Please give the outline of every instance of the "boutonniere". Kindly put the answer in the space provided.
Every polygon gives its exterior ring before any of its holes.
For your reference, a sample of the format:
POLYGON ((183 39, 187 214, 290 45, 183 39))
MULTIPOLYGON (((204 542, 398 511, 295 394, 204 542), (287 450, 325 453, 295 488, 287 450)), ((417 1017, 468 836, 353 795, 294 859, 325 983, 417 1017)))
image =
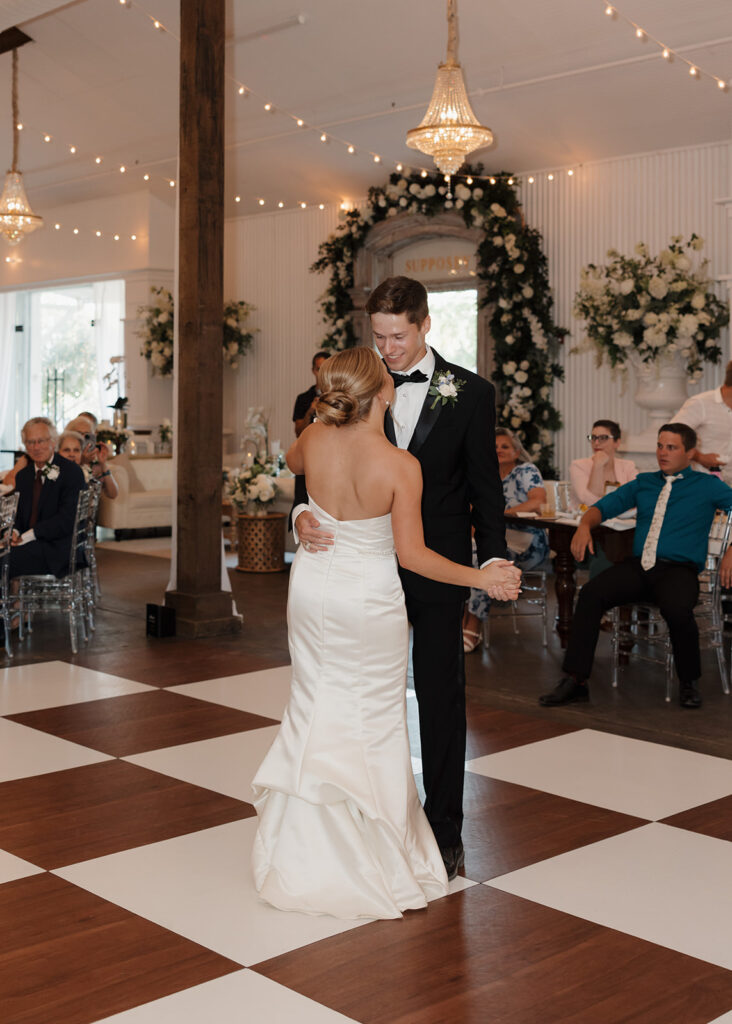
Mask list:
POLYGON ((438 403, 441 403, 443 406, 449 402, 452 406, 456 405, 459 393, 466 381, 457 378, 449 371, 436 371, 432 379, 428 394, 435 397, 430 409, 434 410, 438 403))
POLYGON ((60 473, 60 468, 58 465, 51 463, 47 463, 41 471, 43 477, 50 482, 54 482, 58 477, 60 473))

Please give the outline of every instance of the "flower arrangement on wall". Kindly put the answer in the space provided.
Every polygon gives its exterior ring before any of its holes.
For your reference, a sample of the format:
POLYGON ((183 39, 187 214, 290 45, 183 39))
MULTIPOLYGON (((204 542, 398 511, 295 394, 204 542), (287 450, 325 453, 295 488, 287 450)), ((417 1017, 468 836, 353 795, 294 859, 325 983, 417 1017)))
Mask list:
MULTIPOLYGON (((172 293, 165 288, 152 286, 151 293, 157 298, 152 304, 138 308, 138 314, 144 321, 139 333, 142 342, 140 353, 150 362, 153 374, 165 377, 172 377, 173 369, 174 306, 172 293)), ((247 329, 246 321, 255 307, 243 301, 225 303, 223 314, 223 359, 232 368, 237 368, 240 357, 245 355, 252 343, 257 329, 247 329)))
POLYGON ((635 246, 635 257, 627 257, 612 249, 607 252, 608 264, 601 266, 590 264, 582 269, 580 288, 575 297, 574 314, 585 321, 586 335, 596 348, 600 362, 606 357, 612 366, 623 366, 634 359, 650 364, 666 353, 678 353, 685 361, 691 380, 701 377, 703 362, 718 363, 722 351, 716 343, 722 329, 729 321, 729 307, 710 290, 708 260, 697 257, 704 245, 704 240, 693 233, 687 242, 674 235, 668 247, 652 257, 642 241, 635 246))
POLYGON ((507 174, 475 184, 473 177, 483 173, 480 165, 453 179, 451 197, 442 174, 392 174, 387 185, 371 188, 364 209, 347 211, 338 230, 322 243, 312 271, 331 274, 329 284, 321 300, 321 312, 328 327, 321 348, 335 350, 353 346, 357 341, 349 313, 354 309, 350 291, 353 286, 354 259, 373 225, 387 218, 411 214, 431 216, 453 210, 461 215, 467 227, 481 229, 483 236, 477 250, 477 275, 482 283, 479 306, 491 308, 489 327, 494 340, 495 366, 492 378, 498 389, 498 424, 514 429, 541 470, 550 474, 553 468, 553 432, 561 427, 561 418, 552 401, 552 382, 563 377, 563 369, 556 361, 556 352, 567 331, 554 323, 545 255, 540 234, 523 223, 516 187, 507 174))

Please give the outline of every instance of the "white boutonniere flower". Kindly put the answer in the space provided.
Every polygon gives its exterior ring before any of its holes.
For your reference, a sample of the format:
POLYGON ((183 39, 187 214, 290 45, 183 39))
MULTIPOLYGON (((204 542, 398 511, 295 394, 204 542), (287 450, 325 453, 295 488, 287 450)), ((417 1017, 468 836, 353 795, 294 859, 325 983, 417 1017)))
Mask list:
POLYGON ((57 464, 47 463, 41 471, 43 477, 50 482, 56 481, 60 473, 60 468, 57 464))
POLYGON ((434 410, 438 403, 444 405, 448 403, 453 406, 456 405, 459 393, 466 382, 457 378, 449 371, 436 371, 432 379, 428 394, 435 397, 430 409, 434 410))

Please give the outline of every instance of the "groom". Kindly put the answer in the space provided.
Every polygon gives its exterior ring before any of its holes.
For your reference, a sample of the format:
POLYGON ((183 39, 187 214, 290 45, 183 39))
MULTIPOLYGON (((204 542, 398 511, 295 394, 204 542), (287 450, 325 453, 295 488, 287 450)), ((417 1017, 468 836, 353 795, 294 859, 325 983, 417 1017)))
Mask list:
MULTIPOLYGON (((372 293, 367 304, 375 343, 396 385, 393 415, 386 414, 385 431, 391 443, 409 450, 421 463, 423 478, 422 514, 426 546, 455 561, 470 565, 472 522, 480 564, 506 555, 503 519, 504 499, 495 450, 495 402, 493 385, 474 373, 448 363, 425 343, 430 324, 426 290, 421 282, 402 276, 385 279, 372 293)), ((464 658, 462 634, 462 616, 467 590, 427 579, 401 569, 408 616, 413 628, 413 662, 415 690, 418 701, 426 812, 442 854, 449 879, 454 878, 465 859, 461 838, 463 781, 466 738, 464 658)), ((321 549, 329 543, 311 512, 294 510, 300 540, 321 549)))

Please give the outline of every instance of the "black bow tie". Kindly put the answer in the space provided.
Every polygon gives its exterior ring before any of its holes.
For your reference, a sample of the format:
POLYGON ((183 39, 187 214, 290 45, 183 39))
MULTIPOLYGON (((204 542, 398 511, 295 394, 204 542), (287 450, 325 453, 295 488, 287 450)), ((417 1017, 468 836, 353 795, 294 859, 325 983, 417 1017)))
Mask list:
POLYGON ((389 371, 394 383, 395 389, 406 383, 421 383, 429 380, 428 376, 418 369, 409 374, 400 374, 389 371))

